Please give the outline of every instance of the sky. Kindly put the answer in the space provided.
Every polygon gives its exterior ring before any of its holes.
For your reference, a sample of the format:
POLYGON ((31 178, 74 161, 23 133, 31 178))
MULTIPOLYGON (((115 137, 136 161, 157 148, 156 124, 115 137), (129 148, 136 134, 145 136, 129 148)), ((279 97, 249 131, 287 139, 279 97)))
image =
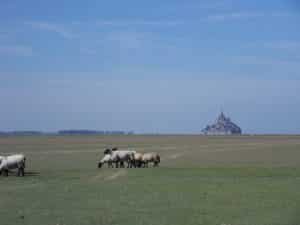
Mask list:
POLYGON ((296 0, 255 0, 251 1, 223 0, 152 0, 104 1, 98 0, 84 1, 64 0, 38 1, 0 0, 0 131, 31 130, 54 131, 62 129, 118 130, 133 131, 137 133, 200 133, 205 126, 214 122, 221 110, 243 129, 244 133, 300 133, 300 3, 296 0))

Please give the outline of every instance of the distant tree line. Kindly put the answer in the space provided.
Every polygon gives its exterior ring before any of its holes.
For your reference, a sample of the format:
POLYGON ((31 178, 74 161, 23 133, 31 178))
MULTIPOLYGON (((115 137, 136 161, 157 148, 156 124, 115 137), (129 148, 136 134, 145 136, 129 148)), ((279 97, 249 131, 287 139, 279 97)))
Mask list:
POLYGON ((43 134, 42 132, 38 131, 11 131, 7 132, 3 131, 0 131, 0 135, 39 135, 43 134))
POLYGON ((57 134, 68 135, 78 135, 76 134, 85 135, 92 135, 96 134, 103 135, 125 135, 134 134, 131 130, 130 132, 120 131, 106 131, 88 130, 61 130, 57 132, 59 133, 57 134))
POLYGON ((31 131, 7 131, 9 132, 4 131, 0 131, 0 135, 3 136, 11 136, 16 135, 16 136, 20 135, 24 136, 43 135, 132 135, 135 133, 132 131, 127 132, 123 131, 107 131, 87 130, 75 130, 71 129, 69 130, 60 130, 56 132, 51 132, 31 131))

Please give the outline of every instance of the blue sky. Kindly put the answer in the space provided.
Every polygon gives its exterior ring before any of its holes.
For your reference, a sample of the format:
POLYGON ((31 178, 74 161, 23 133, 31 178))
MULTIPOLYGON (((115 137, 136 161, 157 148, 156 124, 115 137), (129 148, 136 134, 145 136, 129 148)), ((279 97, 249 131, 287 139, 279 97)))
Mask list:
POLYGON ((148 1, 133 0, 127 1, 25 1, 3 0, 0 4, 0 130, 38 130, 51 131, 65 129, 133 130, 137 132, 186 133, 198 133, 207 124, 213 122, 222 108, 246 133, 300 133, 300 4, 295 0, 234 1, 230 0, 178 1, 180 0, 148 1))

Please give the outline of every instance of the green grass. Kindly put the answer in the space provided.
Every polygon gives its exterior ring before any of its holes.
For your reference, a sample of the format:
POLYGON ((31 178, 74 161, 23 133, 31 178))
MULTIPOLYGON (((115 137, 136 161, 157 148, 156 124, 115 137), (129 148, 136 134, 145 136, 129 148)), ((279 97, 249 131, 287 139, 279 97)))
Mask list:
POLYGON ((61 225, 110 224, 147 225, 192 224, 219 225, 223 224, 240 225, 300 225, 300 137, 296 136, 220 137, 174 136, 79 136, 75 137, 63 136, 48 137, 0 137, 0 152, 4 154, 19 152, 26 153, 28 160, 27 176, 21 179, 12 174, 8 177, 0 177, 0 224, 7 225, 25 224, 30 225, 61 225), (133 147, 139 151, 157 151, 163 156, 160 168, 138 169, 96 169, 96 161, 102 154, 103 148, 111 145, 133 147))

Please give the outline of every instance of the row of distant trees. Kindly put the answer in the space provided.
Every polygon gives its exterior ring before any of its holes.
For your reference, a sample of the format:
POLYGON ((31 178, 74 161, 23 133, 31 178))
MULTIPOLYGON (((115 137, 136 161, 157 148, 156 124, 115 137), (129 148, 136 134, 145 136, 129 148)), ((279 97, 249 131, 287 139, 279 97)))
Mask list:
POLYGON ((95 134, 106 135, 126 135, 135 133, 132 131, 128 132, 122 131, 105 131, 89 130, 62 130, 57 132, 59 133, 57 134, 68 134, 66 135, 73 134, 84 134, 91 135, 95 134))
POLYGON ((69 130, 60 130, 56 132, 50 132, 32 131, 11 131, 7 132, 3 131, 0 131, 0 135, 47 135, 51 134, 56 135, 54 134, 63 135, 131 135, 135 133, 132 131, 127 132, 125 131, 107 131, 89 130, 75 130, 71 129, 69 130))

